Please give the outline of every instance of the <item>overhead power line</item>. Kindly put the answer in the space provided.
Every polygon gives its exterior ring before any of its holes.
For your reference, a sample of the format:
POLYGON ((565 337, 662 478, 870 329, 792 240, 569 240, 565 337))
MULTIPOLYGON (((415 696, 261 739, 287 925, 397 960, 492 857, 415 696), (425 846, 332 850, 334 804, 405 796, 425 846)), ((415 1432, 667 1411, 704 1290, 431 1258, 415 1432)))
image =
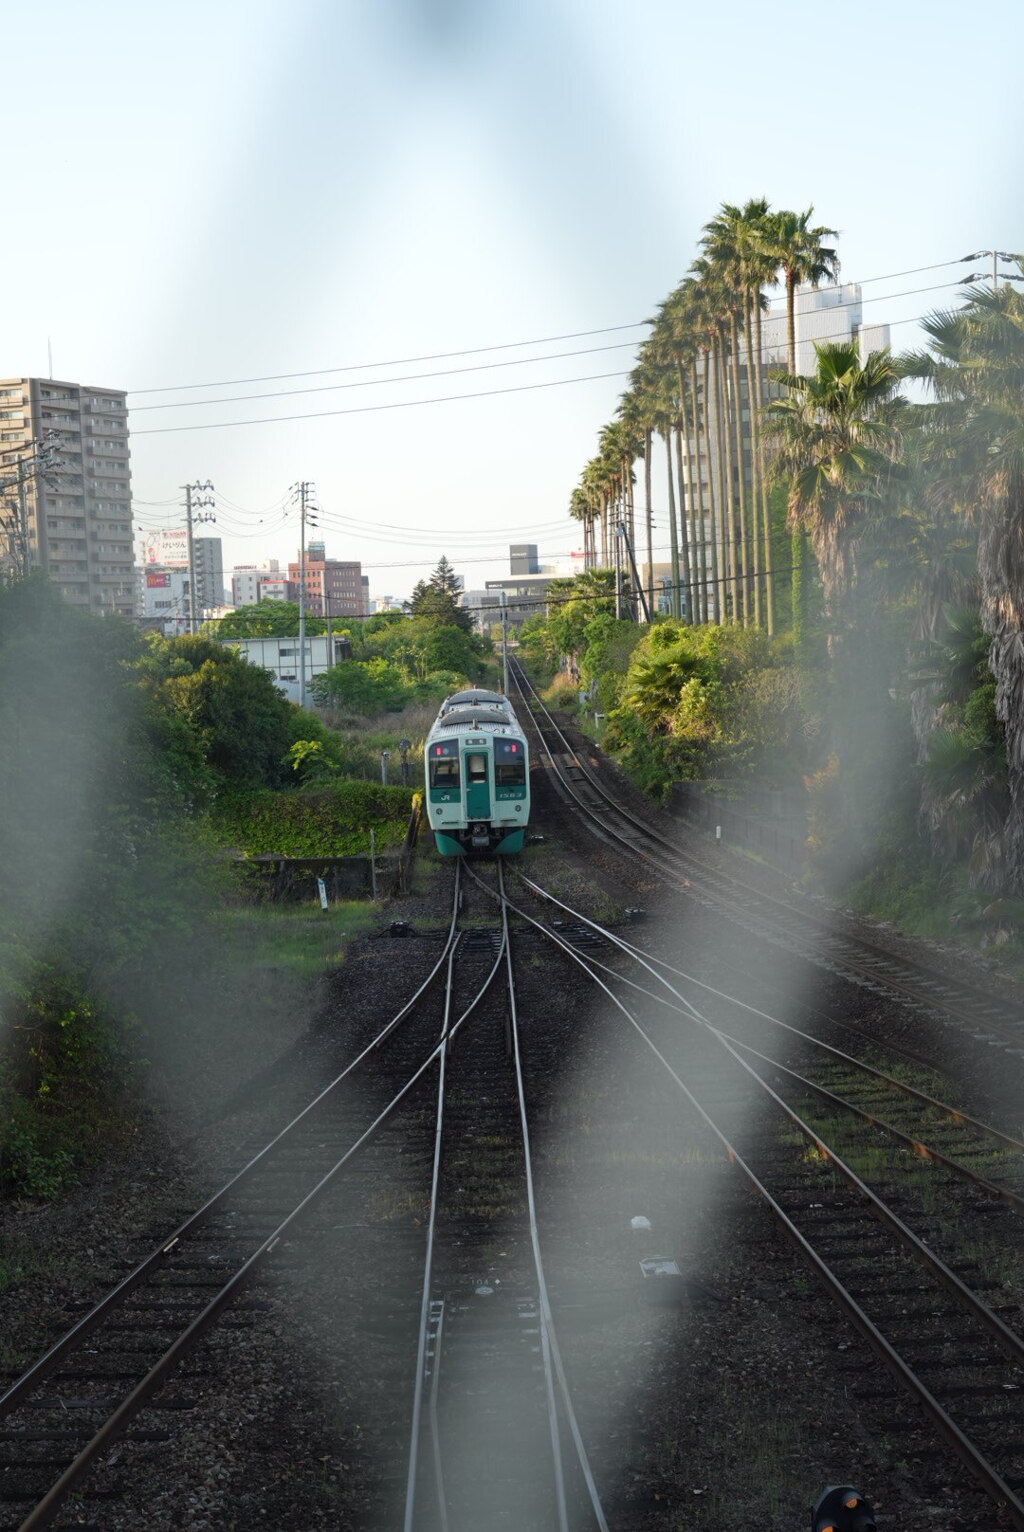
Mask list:
POLYGON ((238 396, 222 396, 210 399, 179 401, 168 403, 133 407, 134 415, 145 411, 194 408, 217 404, 299 396, 314 393, 384 386, 412 381, 419 381, 480 371, 527 365, 599 353, 617 349, 632 349, 641 342, 628 341, 602 346, 525 358, 519 358, 423 373, 365 380, 304 388, 238 396))
MULTIPOLYGON (((155 393, 166 393, 270 382, 281 382, 301 378, 445 360, 503 350, 553 343, 650 326, 651 320, 640 321, 518 341, 409 357, 270 375, 262 375, 130 390, 132 398, 155 393)), ((859 279, 860 286, 940 269, 957 264, 964 264, 963 258, 953 258, 939 263, 859 279)))
POLYGON ((411 408, 422 405, 459 401, 504 395, 606 379, 628 377, 628 372, 616 371, 607 373, 468 393, 452 396, 439 396, 423 399, 353 407, 337 410, 304 413, 295 415, 255 418, 239 421, 208 422, 189 425, 152 428, 132 432, 134 436, 229 428, 258 424, 283 423, 310 419, 411 408))

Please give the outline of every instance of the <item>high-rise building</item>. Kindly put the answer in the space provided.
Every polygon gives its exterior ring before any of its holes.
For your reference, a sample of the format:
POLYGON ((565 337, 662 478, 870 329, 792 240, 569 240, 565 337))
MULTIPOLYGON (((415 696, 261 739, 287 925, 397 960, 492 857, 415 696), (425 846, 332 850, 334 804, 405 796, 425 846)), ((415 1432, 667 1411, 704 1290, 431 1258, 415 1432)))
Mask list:
MULTIPOLYGON (((278 583, 281 578, 278 560, 272 559, 261 565, 249 565, 235 566, 231 575, 231 603, 235 608, 253 605, 269 596, 265 587, 268 582, 278 583)), ((278 598, 275 591, 275 599, 287 599, 287 593, 278 598)))
POLYGON ((125 392, 51 379, 0 378, 0 541, 5 537, 9 554, 47 572, 68 602, 93 611, 133 614, 134 592, 130 460, 125 392))
MULTIPOLYGON (((310 615, 324 617, 360 617, 366 614, 361 563, 321 558, 313 559, 308 549, 305 561, 304 597, 305 607, 310 615)), ((300 563, 297 561, 288 565, 288 579, 297 592, 300 582, 300 563)))
POLYGON ((225 599, 222 542, 219 537, 197 537, 192 540, 195 566, 194 576, 197 610, 200 614, 221 606, 225 599))
POLYGON ((524 575, 540 573, 537 544, 522 544, 510 545, 510 575, 524 575))

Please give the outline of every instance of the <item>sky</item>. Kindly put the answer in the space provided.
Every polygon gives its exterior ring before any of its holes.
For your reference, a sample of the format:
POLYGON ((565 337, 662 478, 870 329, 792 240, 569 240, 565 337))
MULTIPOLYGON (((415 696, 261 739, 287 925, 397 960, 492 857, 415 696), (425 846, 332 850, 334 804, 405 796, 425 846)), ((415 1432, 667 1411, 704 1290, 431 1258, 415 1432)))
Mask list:
POLYGON ((796 14, 738 0, 720 7, 661 0, 182 0, 52 0, 46 7, 8 6, 2 20, 5 69, 6 229, 0 252, 0 375, 47 375, 76 382, 129 389, 136 530, 180 526, 183 484, 212 480, 226 565, 295 558, 300 530, 289 487, 311 481, 329 557, 361 559, 374 596, 405 596, 444 553, 472 588, 508 572, 508 543, 533 540, 550 562, 580 546, 567 501, 620 397, 645 320, 687 271, 704 223, 722 204, 762 196, 838 230, 843 279, 865 282, 865 322, 891 322, 894 347, 917 342, 913 318, 954 300, 961 256, 981 249, 1024 250, 1024 202, 1019 196, 1022 110, 1015 72, 1024 38, 1024 8, 1005 6, 981 26, 947 0, 869 0, 796 14))

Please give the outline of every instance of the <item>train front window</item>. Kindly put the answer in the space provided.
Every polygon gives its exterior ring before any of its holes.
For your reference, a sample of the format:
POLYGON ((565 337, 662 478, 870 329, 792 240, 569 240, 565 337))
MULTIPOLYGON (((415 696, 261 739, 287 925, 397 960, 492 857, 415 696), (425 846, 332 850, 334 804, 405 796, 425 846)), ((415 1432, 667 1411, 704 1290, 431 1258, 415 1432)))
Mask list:
POLYGON ((487 782, 487 762, 485 754, 472 754, 467 757, 467 775, 469 783, 476 783, 487 782))
POLYGON ((430 759, 430 785, 432 789, 458 788, 460 783, 460 770, 458 756, 436 757, 432 755, 430 759))
POLYGON ((524 788, 526 784, 526 763, 522 745, 516 741, 497 740, 495 746, 495 785, 499 788, 524 788))

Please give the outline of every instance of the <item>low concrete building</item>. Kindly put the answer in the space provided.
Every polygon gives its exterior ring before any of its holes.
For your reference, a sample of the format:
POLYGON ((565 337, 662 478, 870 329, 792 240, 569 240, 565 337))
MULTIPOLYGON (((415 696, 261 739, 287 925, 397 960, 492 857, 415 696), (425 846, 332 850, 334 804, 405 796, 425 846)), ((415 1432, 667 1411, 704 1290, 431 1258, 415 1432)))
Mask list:
MULTIPOLYGON (((219 641, 236 652, 249 663, 260 666, 272 676, 280 691, 292 702, 299 702, 299 641, 297 637, 255 637, 251 638, 226 638, 219 641)), ((350 651, 349 639, 340 636, 308 635, 305 640, 305 672, 307 689, 315 677, 323 674, 334 665, 349 657, 350 651)))

